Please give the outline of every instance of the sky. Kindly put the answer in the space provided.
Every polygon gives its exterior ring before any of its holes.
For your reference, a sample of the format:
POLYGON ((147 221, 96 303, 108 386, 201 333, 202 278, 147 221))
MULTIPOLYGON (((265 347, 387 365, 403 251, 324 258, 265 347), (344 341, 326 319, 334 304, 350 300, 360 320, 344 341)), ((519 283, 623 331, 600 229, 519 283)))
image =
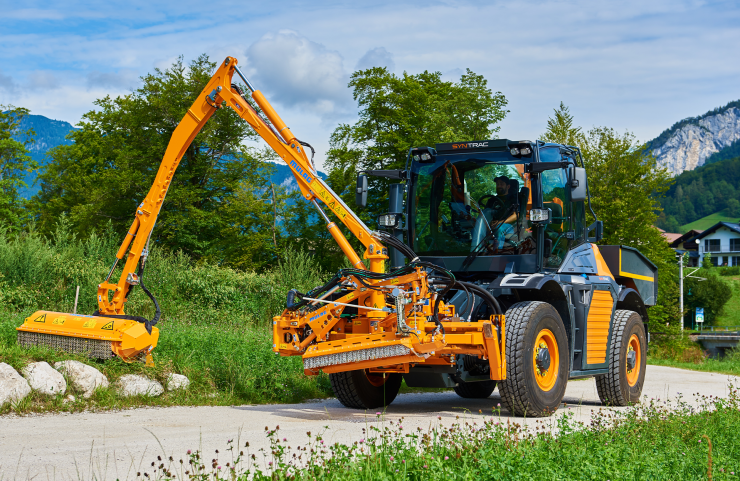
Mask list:
POLYGON ((163 2, 136 0, 25 2, 0 0, 0 104, 27 107, 33 113, 76 124, 84 113, 93 109, 95 98, 124 95, 141 85, 139 78, 157 68, 166 69, 181 55, 186 63, 204 53, 219 62, 228 55, 235 56, 256 88, 262 90, 295 135, 317 147, 317 164, 322 165, 330 134, 338 124, 357 121, 357 108, 347 84, 353 70, 383 65, 396 74, 440 71, 446 80, 457 81, 466 68, 485 76, 491 89, 505 94, 510 112, 501 123, 500 138, 533 140, 545 131, 547 120, 562 100, 582 127, 606 126, 633 133, 642 141, 650 140, 679 120, 702 113, 740 98, 740 2, 669 0, 478 1, 330 0, 265 2, 220 0, 163 2))

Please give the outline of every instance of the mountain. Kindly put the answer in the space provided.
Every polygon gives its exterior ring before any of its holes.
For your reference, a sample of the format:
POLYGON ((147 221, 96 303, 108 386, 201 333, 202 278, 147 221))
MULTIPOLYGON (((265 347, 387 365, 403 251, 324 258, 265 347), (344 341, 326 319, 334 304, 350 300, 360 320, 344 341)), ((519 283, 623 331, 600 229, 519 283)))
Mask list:
POLYGON ((713 220, 728 219, 734 221, 740 220, 740 156, 732 159, 723 160, 702 166, 691 171, 686 171, 677 176, 674 183, 660 202, 663 209, 656 225, 669 232, 682 232, 698 226, 695 222, 704 219, 703 225, 713 220))
MULTIPOLYGON (((50 119, 44 116, 38 115, 27 115, 21 121, 19 125, 19 130, 23 131, 31 129, 35 132, 35 142, 28 147, 31 157, 42 166, 46 164, 46 154, 48 150, 59 145, 67 145, 73 142, 65 137, 75 129, 72 125, 64 121, 50 119)), ((37 174, 36 172, 31 172, 26 174, 24 180, 28 186, 20 190, 20 195, 26 198, 30 198, 38 192, 41 187, 33 185, 37 174)), ((13 135, 14 139, 22 142, 28 139, 24 135, 13 135)))
POLYGON ((740 99, 699 116, 685 119, 678 122, 650 142, 648 146, 657 159, 659 165, 667 167, 674 176, 686 171, 690 171, 709 162, 735 157, 729 154, 719 156, 728 148, 735 150, 740 149, 740 99))
MULTIPOLYGON (((34 138, 35 142, 28 147, 31 157, 42 166, 47 164, 46 154, 49 149, 61 145, 68 145, 74 143, 65 137, 76 129, 66 121, 55 120, 39 115, 27 115, 21 122, 19 126, 21 132, 32 128, 36 134, 34 138)), ((269 180, 277 185, 281 185, 291 190, 297 189, 298 187, 289 167, 283 163, 275 163, 276 170, 269 180)), ((21 196, 28 199, 34 195, 40 190, 40 186, 33 184, 37 176, 36 172, 26 173, 25 180, 28 186, 20 191, 21 196)), ((14 139, 22 142, 27 139, 24 135, 13 135, 14 139)), ((319 174, 324 180, 328 176, 319 170, 319 174)))

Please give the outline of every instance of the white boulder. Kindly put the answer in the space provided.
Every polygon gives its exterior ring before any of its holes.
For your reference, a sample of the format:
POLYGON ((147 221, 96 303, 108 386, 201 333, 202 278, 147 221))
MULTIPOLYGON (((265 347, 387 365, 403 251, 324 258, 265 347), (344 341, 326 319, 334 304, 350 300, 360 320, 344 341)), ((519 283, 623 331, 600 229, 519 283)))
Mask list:
POLYGON ((0 406, 10 402, 16 402, 22 400, 31 393, 31 388, 26 380, 12 367, 5 363, 0 363, 0 406))
POLYGON ((67 385, 63 375, 53 368, 46 362, 29 363, 23 370, 23 374, 33 390, 46 395, 53 396, 61 393, 62 394, 66 391, 67 385))
POLYGON ((93 367, 77 361, 70 360, 55 363, 54 368, 67 376, 70 380, 76 389, 83 392, 83 398, 89 398, 93 394, 95 390, 101 387, 105 388, 109 386, 109 381, 100 371, 93 367))
POLYGON ((140 395, 144 395, 152 397, 161 395, 164 391, 162 385, 158 382, 139 375, 129 374, 119 378, 118 383, 119 393, 125 397, 140 395))
POLYGON ((187 389, 190 383, 189 379, 185 376, 180 374, 171 373, 167 378, 166 385, 168 391, 171 391, 181 389, 187 389))

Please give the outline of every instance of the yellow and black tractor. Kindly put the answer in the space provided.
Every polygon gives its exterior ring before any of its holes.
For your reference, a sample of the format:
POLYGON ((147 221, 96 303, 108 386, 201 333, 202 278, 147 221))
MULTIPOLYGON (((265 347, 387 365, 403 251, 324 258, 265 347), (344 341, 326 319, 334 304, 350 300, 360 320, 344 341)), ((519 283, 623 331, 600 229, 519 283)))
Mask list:
POLYGON ((394 401, 403 380, 411 387, 449 387, 463 398, 486 398, 498 387, 504 404, 514 415, 545 416, 559 408, 569 378, 595 377, 601 401, 617 406, 639 401, 644 380, 647 339, 648 306, 656 304, 657 268, 635 249, 621 246, 597 246, 603 229, 600 220, 586 226, 586 205, 590 206, 586 172, 578 148, 535 141, 486 140, 454 143, 410 149, 405 170, 364 171, 358 177, 356 202, 366 205, 369 175, 402 181, 390 185, 390 210, 377 218, 378 229, 370 229, 319 176, 305 149, 311 145, 297 139, 263 96, 241 72, 234 57, 226 58, 175 130, 151 190, 137 208, 132 225, 105 281, 98 286, 98 311, 90 316, 38 311, 17 328, 21 345, 50 345, 102 358, 117 356, 128 361, 145 357, 149 363, 158 338, 159 307, 143 281, 149 238, 179 161, 197 133, 217 110, 230 107, 255 130, 290 167, 306 200, 312 203, 352 267, 339 270, 329 281, 305 293, 289 290, 285 310, 273 319, 273 351, 283 356, 302 356, 305 375, 328 373, 335 395, 345 406, 362 409, 383 407, 394 401), (130 290, 138 285, 154 300, 157 315, 150 320, 123 312, 130 290), (330 215, 340 221, 365 249, 359 256, 330 215), (119 260, 126 261, 117 283, 109 282, 119 260), (249 92, 231 81, 236 74, 249 92))

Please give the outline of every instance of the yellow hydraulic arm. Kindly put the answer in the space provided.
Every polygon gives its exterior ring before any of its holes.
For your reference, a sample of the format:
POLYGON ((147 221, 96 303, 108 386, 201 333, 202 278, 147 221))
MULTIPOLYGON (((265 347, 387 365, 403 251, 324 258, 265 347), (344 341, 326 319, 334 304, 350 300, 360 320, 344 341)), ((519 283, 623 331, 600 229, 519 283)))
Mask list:
MULTIPOLYGON (((174 131, 151 189, 136 210, 135 218, 119 250, 105 282, 99 285, 98 294, 99 313, 110 315, 123 315, 126 295, 131 285, 138 285, 136 269, 142 256, 146 256, 148 242, 168 189, 181 159, 195 137, 214 113, 221 108, 230 107, 255 130, 291 168, 304 198, 313 203, 327 223, 327 227, 334 239, 355 268, 365 269, 364 264, 335 223, 331 222, 317 201, 321 200, 365 247, 364 257, 370 261, 370 271, 383 272, 388 250, 377 240, 373 238, 369 229, 319 177, 300 142, 286 125, 259 90, 255 90, 239 69, 235 57, 226 57, 180 123, 174 131), (269 124, 251 106, 232 82, 235 73, 242 79, 251 92, 251 97, 268 120, 269 124), (126 257, 125 265, 117 284, 109 282, 118 261, 126 257)), ((377 294, 372 304, 380 305, 384 303, 381 294, 377 294)))

